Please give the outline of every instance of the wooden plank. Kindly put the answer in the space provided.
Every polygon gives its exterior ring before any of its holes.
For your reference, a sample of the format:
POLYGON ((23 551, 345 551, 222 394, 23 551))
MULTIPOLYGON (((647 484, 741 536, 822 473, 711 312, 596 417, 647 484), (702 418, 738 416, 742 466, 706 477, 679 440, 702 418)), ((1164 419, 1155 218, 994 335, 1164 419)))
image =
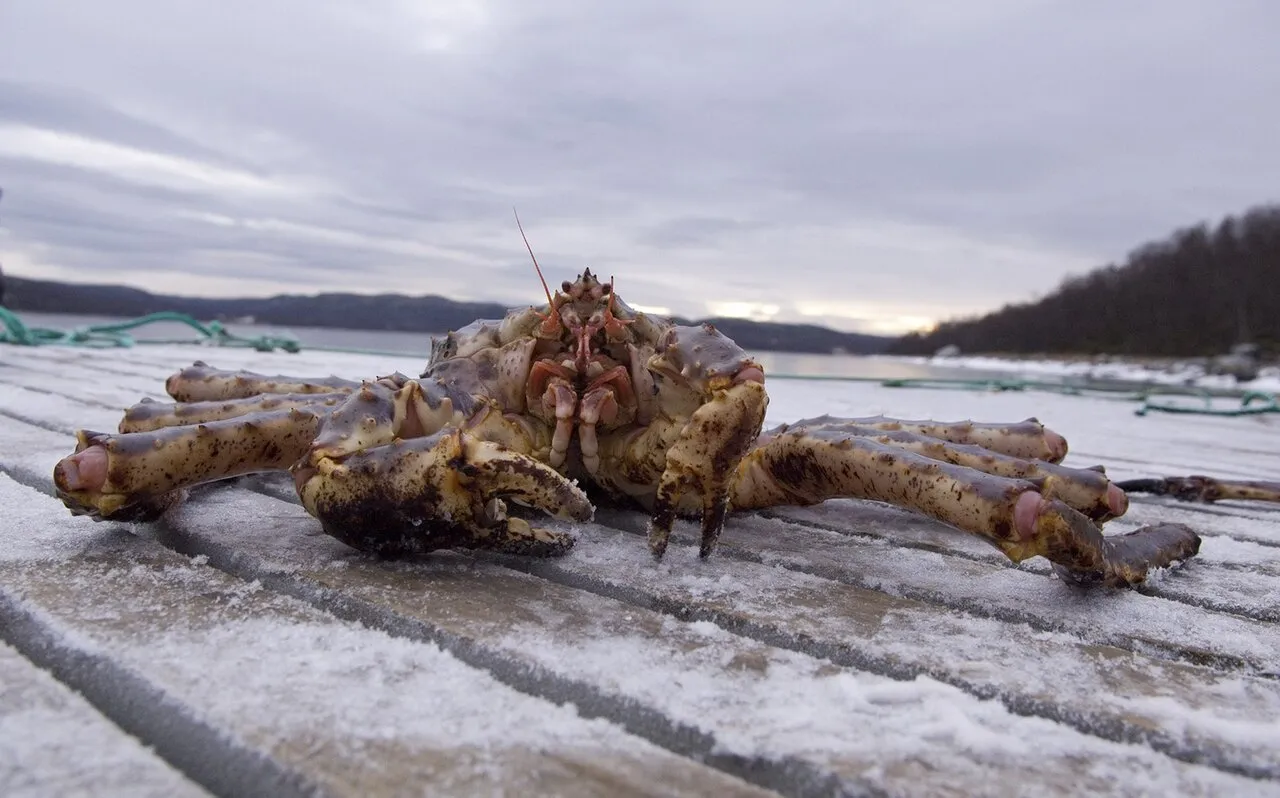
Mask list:
MULTIPOLYGON (((1048 628, 1061 628, 1080 611, 1076 604, 1060 605, 1061 586, 1044 583, 1053 571, 1042 557, 1016 565, 984 541, 896 508, 836 499, 815 507, 776 509, 765 515, 773 521, 736 519, 727 538, 745 551, 806 571, 820 566, 840 580, 933 601, 945 593, 947 603, 960 602, 977 612, 1000 612, 1001 596, 1017 592, 1017 618, 1048 628), (944 557, 946 568, 935 568, 938 556, 944 557), (982 565, 953 563, 950 558, 958 558, 982 565), (961 578, 972 587, 956 585, 961 578), (1005 571, 1024 572, 1022 577, 1005 571)), ((1280 621, 1280 547, 1261 546, 1222 536, 1205 535, 1199 556, 1182 566, 1153 574, 1140 593, 1200 608, 1263 621, 1280 621)), ((1176 608, 1172 615, 1162 614, 1165 641, 1175 645, 1188 642, 1178 630, 1176 616, 1196 611, 1176 608)), ((1145 514, 1139 508, 1122 523, 1113 523, 1119 533, 1137 526, 1145 514)), ((1129 594, 1118 600, 1133 612, 1144 613, 1148 604, 1129 594)), ((1210 636, 1222 633, 1213 624, 1185 618, 1210 636)), ((1148 625, 1134 625, 1147 642, 1156 631, 1148 625)), ((1111 643, 1129 645, 1116 638, 1111 643)))
POLYGON ((41 654, 64 679, 99 697, 114 721, 141 729, 160 753, 218 793, 299 795, 317 790, 344 795, 400 795, 407 785, 429 785, 432 794, 473 795, 482 792, 581 795, 757 795, 766 793, 728 775, 673 754, 601 721, 583 719, 573 708, 521 694, 432 645, 396 639, 229 576, 116 526, 65 518, 57 502, 0 476, 0 498, 10 521, 0 532, 0 616, 10 644, 41 654))
POLYGON ((649 733, 668 723, 679 735, 704 738, 705 754, 748 761, 751 772, 776 778, 794 793, 798 778, 847 790, 910 791, 930 770, 945 770, 949 787, 963 794, 982 792, 992 782, 1064 791, 1081 788, 1110 792, 1109 778, 1135 772, 1148 779, 1176 773, 1173 784, 1190 791, 1253 787, 1255 782, 1239 781, 1128 746, 1105 742, 1037 718, 1024 718, 925 677, 905 683, 835 666, 822 659, 742 637, 705 623, 682 623, 666 615, 463 558, 439 557, 424 563, 383 563, 353 553, 328 538, 311 534, 315 526, 293 506, 232 489, 210 491, 171 516, 159 539, 272 589, 297 595, 331 611, 413 638, 436 642, 500 673, 527 691, 568 694, 581 711, 605 713, 649 733), (1087 756, 1108 778, 1081 778, 1070 763, 1087 756), (1019 741, 1035 738, 1050 750, 1025 748, 1017 755, 1019 741), (961 744, 964 736, 979 736, 983 744, 961 744), (930 728, 929 739, 917 739, 921 728, 930 728))
MULTIPOLYGON (((451 559, 405 564, 378 563, 315 533, 315 523, 296 506, 234 489, 208 491, 169 517, 160 538, 229 571, 368 624, 452 646, 502 672, 529 673, 544 670, 568 680, 580 706, 621 701, 616 720, 627 724, 631 706, 647 707, 641 727, 663 717, 708 736, 714 748, 740 758, 767 752, 783 765, 779 778, 798 772, 857 788, 904 789, 927 767, 944 767, 952 783, 976 790, 1010 768, 1021 772, 1016 779, 1064 789, 1076 777, 1068 763, 1081 755, 1109 763, 1108 772, 1176 773, 1180 787, 1191 789, 1207 776, 1199 769, 1074 732, 1044 720, 1022 717, 916 672, 899 665, 881 668, 892 676, 910 678, 919 689, 895 687, 896 681, 832 664, 842 659, 741 635, 722 621, 678 623, 663 608, 651 609, 516 574, 491 565, 451 559), (1033 737, 1054 741, 1052 755, 1040 750, 993 761, 993 751, 1033 737), (955 750, 958 731, 947 723, 960 723, 1000 741, 989 748, 955 750), (950 729, 931 745, 916 739, 924 715, 950 729), (866 696, 899 691, 890 713, 866 696), (625 651, 626 672, 608 670, 625 651), (889 770, 868 785, 861 773, 889 770), (856 680, 834 689, 827 676, 856 680), (805 730, 816 725, 824 731, 819 740, 805 730), (805 706, 803 723, 796 718, 795 706, 805 706)), ((1094 672, 1094 691, 1101 685, 1131 697, 1121 711, 1144 725, 1200 712, 1203 727, 1257 722, 1239 715, 1240 708, 1167 706, 1155 714, 1142 710, 1142 697, 1152 698, 1152 673, 1161 673, 1172 693, 1157 700, 1180 705, 1188 688, 1204 703, 1222 702, 1225 683, 1207 672, 1102 649, 1088 649, 1085 671, 1105 671, 1107 682, 1094 672)), ((879 605, 823 599, 822 611, 842 620, 846 632, 855 607, 863 637, 876 638, 874 623, 890 638, 903 630, 891 617, 911 610, 909 604, 879 595, 879 605)), ((1253 771, 1270 766, 1247 740, 1235 739, 1227 751, 1218 739, 1206 741, 1192 720, 1189 736, 1216 765, 1253 771)), ((1028 661, 1005 651, 987 651, 1010 669, 1076 669, 1086 651, 1068 648, 1065 656, 1028 661)), ((935 628, 937 637, 906 644, 939 650, 938 641, 978 631, 965 620, 937 615, 918 622, 935 628)), ((647 558, 634 538, 623 535, 617 556, 647 558)), ((1264 694, 1252 706, 1264 717, 1276 700, 1264 694)), ((983 669, 968 651, 961 667, 983 669)), ((781 592, 794 599, 794 586, 777 585, 781 592)), ((756 772, 769 766, 750 759, 756 772)), ((758 576, 734 573, 745 581, 758 576)))
MULTIPOLYGON (((928 551, 926 530, 909 546, 883 544, 862 561, 848 557, 868 542, 774 519, 753 520, 712 563, 696 563, 685 547, 654 567, 636 536, 597 526, 574 527, 583 540, 570 558, 550 563, 446 557, 397 565, 370 561, 315 533, 315 524, 295 506, 235 489, 205 492, 157 529, 164 544, 198 555, 225 571, 421 643, 429 639, 480 658, 470 662, 537 696, 566 683, 616 723, 636 725, 630 713, 701 738, 702 744, 732 760, 775 761, 772 777, 816 783, 902 792, 941 770, 960 790, 989 791, 992 783, 1019 784, 1023 773, 1044 771, 1028 783, 1059 789, 1080 788, 1072 758, 1096 758, 1110 777, 1089 785, 1105 792, 1142 782, 1188 792, 1267 791, 1274 783, 1244 780, 1100 738, 1139 740, 1171 755, 1257 776, 1280 777, 1280 763, 1270 743, 1280 702, 1276 681, 1247 674, 1272 652, 1274 632, 1255 634, 1225 613, 1184 605, 1179 617, 1213 625, 1207 640, 1174 640, 1167 625, 1143 637, 1144 607, 1177 603, 1129 592, 1118 619, 1097 599, 1073 616, 1048 600, 1066 588, 1031 569, 1014 569, 982 557, 928 551), (890 577, 910 577, 901 596, 867 588, 866 568, 892 561, 890 577), (993 744, 976 751, 959 742, 966 724, 993 744), (964 574, 1002 587, 996 595, 958 581, 964 574), (931 721, 947 731, 937 740, 917 740, 931 721), (999 758, 1028 739, 1052 742, 999 758), (1196 654, 1206 652, 1199 667, 1166 658, 1196 654), (515 673, 538 673, 549 682, 524 682, 515 673), (1043 718, 1060 720, 1088 733, 1063 728, 1043 718), (832 680, 850 696, 832 697, 832 680), (803 724, 821 734, 797 734, 803 724)), ((23 453, 0 452, 3 466, 31 484, 45 483, 71 427, 118 420, 118 410, 88 407, 61 394, 68 384, 46 365, 40 377, 0 375, 0 409, 57 431, 18 425, 23 453), (13 386, 23 378, 50 387, 39 401, 13 386)), ((1244 560, 1243 541, 1228 539, 1210 566, 1243 574, 1231 601, 1262 601, 1247 589, 1273 585, 1272 574, 1244 560)), ((149 373, 105 375, 99 383, 104 405, 131 403, 149 373)), ((619 516, 614 523, 635 528, 638 517, 619 516)), ((861 534, 866 519, 843 518, 861 534)), ((670 748, 671 739, 636 729, 670 748)))
MULTIPOLYGON (((576 555, 556 562, 511 563, 544 577, 660 608, 682 617, 705 619, 740 633, 874 671, 908 677, 924 673, 980 695, 996 697, 1020 711, 1051 717, 1101 735, 1116 729, 1180 754, 1221 752, 1224 764, 1278 775, 1273 720, 1280 711, 1280 686, 1273 679, 1254 677, 1152 657, 1145 648, 1127 650, 1091 642, 1071 633, 1048 631, 889 595, 802 572, 725 557, 715 564, 653 567, 639 541, 612 543, 608 534, 584 527, 576 555), (1245 700, 1229 698, 1240 688, 1250 696, 1245 700), (1204 725, 1182 723, 1195 714, 1204 725), (1177 728, 1176 739, 1163 737, 1164 732, 1177 728)), ((1106 625, 1105 599, 1094 598, 1094 610, 1081 621, 1106 625)), ((1222 657, 1208 656, 1209 663, 1221 665, 1222 657)))
POLYGON ((98 713, 86 700, 18 654, 14 649, 0 642, 0 793, 10 798, 41 798, 54 795, 145 796, 182 798, 208 795, 204 790, 180 774, 151 751, 98 713))
MULTIPOLYGON (((1276 676, 1280 652, 1280 627, 1212 609, 1128 591, 1079 591, 1038 573, 884 544, 872 545, 847 535, 759 518, 740 517, 726 536, 727 554, 882 592, 964 610, 969 613, 1046 630, 1067 632, 1084 641, 1262 675, 1276 676)), ((1234 573, 1259 592, 1276 589, 1277 581, 1246 573, 1234 573)), ((686 526, 679 537, 689 546, 697 539, 694 529, 686 526)), ((629 526, 636 533, 643 531, 645 518, 631 515, 629 526)), ((847 515, 846 522, 855 529, 861 527, 861 514, 847 515)), ((1177 572, 1161 577, 1161 581, 1175 581, 1177 572)))

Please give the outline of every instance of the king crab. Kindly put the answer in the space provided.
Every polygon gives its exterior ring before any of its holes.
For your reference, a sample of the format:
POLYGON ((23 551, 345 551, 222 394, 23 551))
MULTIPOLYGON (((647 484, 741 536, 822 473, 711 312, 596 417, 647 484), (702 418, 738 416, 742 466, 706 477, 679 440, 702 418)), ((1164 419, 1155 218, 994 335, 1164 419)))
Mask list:
POLYGON ((199 361, 166 380, 174 404, 145 401, 127 410, 116 435, 79 430, 77 449, 54 467, 58 493, 71 512, 108 520, 153 521, 195 484, 258 471, 289 470, 303 505, 330 535, 357 549, 395 556, 448 548, 472 548, 539 556, 562 555, 574 542, 565 532, 539 527, 510 512, 512 501, 563 519, 586 521, 593 516, 593 502, 639 507, 651 513, 648 542, 655 557, 664 555, 675 516, 701 518, 701 557, 711 554, 729 511, 816 503, 832 497, 869 498, 905 507, 984 538, 1015 561, 1044 555, 1064 578, 1079 584, 1135 585, 1149 572, 1196 554, 1200 538, 1184 525, 1164 524, 1104 538, 1100 524, 1127 511, 1127 496, 1100 470, 1063 467, 1068 442, 1033 419, 1007 424, 818 417, 761 433, 767 401, 762 367, 711 325, 678 326, 635 311, 587 269, 538 308, 515 309, 500 321, 479 321, 433 342, 429 364, 417 380, 398 373, 368 381, 305 379, 216 370, 199 361))

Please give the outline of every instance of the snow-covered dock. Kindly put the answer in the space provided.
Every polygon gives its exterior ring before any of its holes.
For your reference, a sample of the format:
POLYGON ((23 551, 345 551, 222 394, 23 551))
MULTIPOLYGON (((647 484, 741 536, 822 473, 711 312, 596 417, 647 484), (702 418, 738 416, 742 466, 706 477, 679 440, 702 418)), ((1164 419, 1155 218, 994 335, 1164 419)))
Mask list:
MULTIPOLYGON (((293 355, 156 346, 124 351, 0 348, 0 795, 96 795, 810 795, 843 794, 940 795, 1280 795, 1280 508, 1244 504, 1194 505, 1137 497, 1113 531, 1164 520, 1187 522, 1204 536, 1200 557, 1134 591, 1078 591, 1053 578, 1043 560, 1012 566, 986 544, 890 507, 850 501, 731 518, 717 555, 699 562, 688 524, 659 565, 647 553, 639 514, 601 512, 594 524, 574 526, 578 546, 563 560, 539 561, 447 554, 410 562, 378 561, 330 540, 292 498, 288 481, 255 477, 200 490, 156 525, 132 526, 73 518, 51 494, 52 465, 72 449, 75 428, 114 430, 124 407, 147 395, 161 400, 164 377, 198 357, 223 368, 354 377, 421 369, 421 359, 306 352, 293 355)), ((1044 394, 901 390, 854 382, 772 381, 769 424, 819 414, 1017 420, 1034 414, 1069 439, 1071 465, 1103 464, 1117 478, 1198 473, 1245 479, 1280 479, 1280 417, 1135 416, 1130 403, 1044 394)))

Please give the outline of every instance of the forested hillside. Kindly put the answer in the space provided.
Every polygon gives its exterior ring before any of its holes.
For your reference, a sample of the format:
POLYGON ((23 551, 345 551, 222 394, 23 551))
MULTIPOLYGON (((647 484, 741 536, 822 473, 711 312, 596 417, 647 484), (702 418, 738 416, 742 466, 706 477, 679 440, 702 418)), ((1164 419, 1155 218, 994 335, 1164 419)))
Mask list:
POLYGON ((1179 230, 1166 240, 1148 244, 1132 252, 1122 265, 1111 265, 1065 280, 1056 291, 1039 301, 1009 306, 983 317, 945 322, 927 334, 910 334, 893 344, 890 351, 902 354, 930 354, 946 345, 957 345, 964 353, 1046 353, 1190 356, 1220 354, 1237 342, 1254 341, 1273 354, 1280 352, 1280 204, 1255 208, 1238 217, 1228 217, 1214 227, 1204 224, 1179 230))

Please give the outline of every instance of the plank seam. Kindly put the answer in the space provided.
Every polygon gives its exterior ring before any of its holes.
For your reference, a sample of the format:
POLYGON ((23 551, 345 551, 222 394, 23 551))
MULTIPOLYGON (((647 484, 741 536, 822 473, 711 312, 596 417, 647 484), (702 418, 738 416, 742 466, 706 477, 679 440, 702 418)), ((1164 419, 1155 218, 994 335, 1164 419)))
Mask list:
POLYGON ((363 599, 357 599, 262 566, 228 546, 193 535, 163 520, 155 524, 158 542, 183 555, 208 557, 208 564, 246 582, 256 581, 264 588, 301 601, 341 619, 356 622, 403 639, 437 645, 463 663, 480 670, 516 691, 560 705, 573 705, 582 717, 602 719, 673 753, 764 788, 798 798, 841 795, 881 795, 868 784, 851 783, 811 763, 791 756, 779 758, 747 757, 719 750, 715 736, 675 720, 633 698, 605 693, 592 684, 558 674, 536 663, 513 659, 510 654, 417 618, 408 617, 363 599))
MULTIPOLYGON (((485 671, 515 690, 559 703, 573 703, 585 716, 604 718, 668 750, 756 784, 789 795, 828 795, 840 785, 837 778, 801 761, 746 760, 714 751, 714 739, 704 733, 673 722, 661 713, 626 697, 605 695, 591 685, 557 675, 541 667, 511 661, 504 653, 421 621, 260 566, 231 547, 190 535, 163 519, 153 525, 160 543, 186 556, 207 556, 210 565, 245 581, 259 581, 263 587, 297 599, 343 619, 357 621, 399 637, 438 645, 465 663, 485 671)), ((1013 714, 1054 720, 1089 735, 1115 742, 1143 744, 1172 758, 1256 779, 1280 777, 1280 768, 1233 761, 1180 741, 1177 737, 1138 724, 1079 711, 1067 705, 988 686, 927 667, 903 666, 885 657, 865 654, 846 644, 821 641, 726 613, 655 596, 642 590, 571 572, 554 562, 471 551, 474 557, 565 586, 661 613, 684 622, 708 621, 735 635, 893 679, 910 680, 922 674, 963 690, 980 699, 997 700, 1013 714)), ((0 467, 20 482, 51 495, 52 484, 34 473, 0 467)), ((280 501, 270 489, 253 491, 280 501)))
POLYGON ((75 648, 6 590, 0 590, 0 638, 33 663, 85 698, 102 715, 126 733, 132 735, 187 778, 217 796, 270 795, 288 798, 319 795, 319 786, 267 756, 246 747, 225 734, 194 717, 189 708, 146 679, 105 656, 75 648))
MULTIPOLYGON (((1040 575, 1049 579, 1048 574, 1019 567, 1010 561, 1003 562, 974 553, 915 541, 898 541, 891 536, 846 529, 816 521, 794 519, 782 514, 765 511, 760 513, 761 517, 774 521, 807 529, 832 533, 848 538, 863 538, 882 541, 896 547, 917 550, 965 560, 986 566, 1040 575)), ((1261 622, 1280 622, 1280 608, 1256 609, 1229 602, 1215 601, 1208 597, 1191 596, 1178 590, 1176 585, 1146 583, 1135 588, 1143 595, 1167 600, 1211 611, 1244 617, 1261 622)), ((867 583, 841 576, 839 572, 780 563, 783 567, 868 589, 879 589, 867 583)), ((1254 574, 1258 572, 1239 564, 1229 563, 1213 563, 1213 567, 1254 574)), ((904 591, 902 596, 930 602, 936 601, 927 595, 910 595, 904 591)), ((957 605, 956 608, 981 614, 980 609, 957 605)), ((1026 622, 1039 629, 1038 624, 1016 617, 1017 622, 1026 622)), ((754 557, 747 556, 751 562, 764 562, 754 557)), ((993 613, 998 620, 1010 620, 993 613)), ((1067 631, 1048 627, 1047 631, 1067 631)), ((1106 641, 1115 646, 1115 641, 1106 641)), ((1073 587, 1064 583, 1067 588, 1073 587)))
POLYGON ((1114 742, 1146 745, 1156 751, 1183 762, 1202 765, 1256 779, 1280 779, 1280 767, 1235 762, 1213 756, 1171 735, 1138 723, 1129 723, 1118 717, 1102 718, 1053 701, 1042 700, 970 681, 959 676, 921 666, 903 666, 886 657, 866 654, 847 644, 820 641, 806 635, 787 632, 775 625, 759 623, 728 613, 651 595, 637 589, 570 572, 549 561, 535 561, 486 552, 477 552, 477 558, 503 565, 513 570, 546 579, 551 582, 627 603, 642 609, 660 612, 683 622, 710 622, 730 633, 772 646, 787 649, 829 661, 835 664, 902 681, 908 681, 922 675, 956 687, 980 699, 998 701, 1013 714, 1046 719, 1061 723, 1085 734, 1114 742))

